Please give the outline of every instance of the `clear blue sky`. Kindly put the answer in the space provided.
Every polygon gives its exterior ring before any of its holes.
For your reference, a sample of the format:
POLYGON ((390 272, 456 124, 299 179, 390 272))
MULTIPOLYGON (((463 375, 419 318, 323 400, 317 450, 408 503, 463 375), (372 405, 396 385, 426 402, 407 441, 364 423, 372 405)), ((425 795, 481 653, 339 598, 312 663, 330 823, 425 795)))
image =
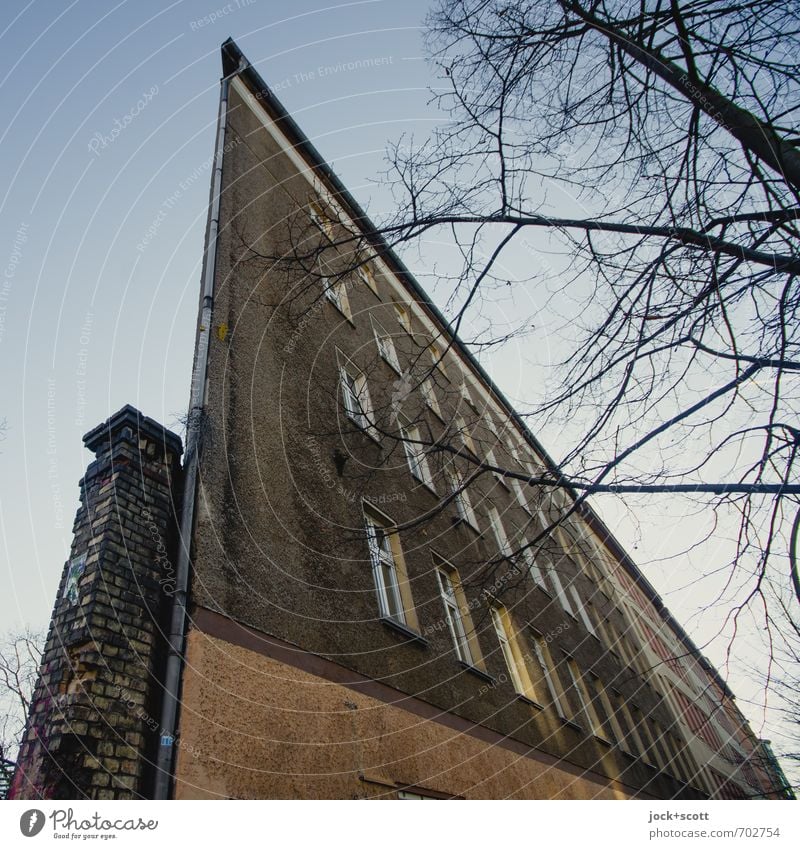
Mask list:
MULTIPOLYGON (((0 630, 46 626, 71 535, 80 478, 89 459, 80 437, 127 402, 170 427, 187 404, 220 69, 219 46, 230 34, 356 196, 379 213, 387 198, 371 182, 382 172, 385 143, 406 131, 427 132, 436 118, 429 101, 430 71, 422 60, 421 27, 429 3, 424 0, 377 0, 329 5, 312 1, 188 0, 184 2, 89 0, 61 3, 4 1, 0 32, 0 87, 4 120, 0 134, 0 414, 9 430, 0 451, 0 630), (346 65, 357 60, 377 60, 353 71, 346 65)), ((642 507, 642 543, 635 523, 612 504, 604 510, 616 532, 642 562, 660 557, 666 539, 687 520, 665 518, 662 506, 642 507)), ((656 569, 644 569, 684 623, 696 609, 691 565, 656 569)), ((534 381, 516 348, 487 364, 510 397, 524 399, 534 381)), ((717 662, 722 659, 722 644, 708 653, 717 662)), ((704 624, 689 626, 702 637, 704 624)))
POLYGON ((339 4, 253 0, 228 3, 84 0, 72 3, 4 3, 0 76, 4 121, 0 134, 0 263, 0 419, 7 418, 7 437, 0 445, 0 551, 4 592, 0 596, 0 631, 19 623, 46 624, 70 540, 80 478, 88 459, 80 436, 127 402, 170 426, 187 403, 220 70, 219 45, 231 34, 352 189, 367 199, 372 189, 364 183, 380 172, 385 141, 428 116, 425 64, 420 60, 420 27, 427 4, 418 0, 400 4, 378 0, 339 4), (384 60, 366 69, 346 70, 346 62, 384 60))

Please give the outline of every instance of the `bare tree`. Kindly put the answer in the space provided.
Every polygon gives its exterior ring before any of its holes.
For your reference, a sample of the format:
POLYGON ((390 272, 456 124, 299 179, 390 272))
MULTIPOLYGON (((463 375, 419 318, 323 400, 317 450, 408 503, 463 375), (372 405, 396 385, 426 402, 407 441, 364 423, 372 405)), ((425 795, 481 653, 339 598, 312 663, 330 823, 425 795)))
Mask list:
POLYGON ((529 471, 462 448, 461 441, 419 431, 414 438, 430 452, 454 452, 477 473, 495 474, 550 491, 566 487, 574 494, 573 510, 591 493, 664 493, 692 499, 738 531, 728 565, 731 628, 744 609, 758 614, 771 633, 780 631, 784 616, 763 589, 772 581, 786 585, 800 485, 797 480, 798 254, 800 159, 796 121, 798 102, 798 8, 793 3, 654 0, 635 7, 619 2, 442 0, 428 21, 429 46, 447 89, 435 95, 450 120, 423 144, 403 138, 390 153, 398 213, 367 236, 336 219, 321 244, 298 218, 290 260, 330 286, 380 252, 382 241, 401 249, 432 235, 448 237, 464 261, 447 279, 448 315, 455 330, 478 350, 501 343, 530 327, 530 316, 502 334, 490 327, 470 339, 469 322, 499 291, 533 289, 549 302, 569 349, 545 397, 529 398, 532 430, 557 422, 581 421, 577 437, 559 453, 556 466, 529 471), (560 252, 560 260, 540 263, 527 277, 509 271, 515 251, 532 246, 560 252))
POLYGON ((27 629, 20 633, 10 633, 6 635, 0 648, 0 798, 6 798, 14 772, 18 750, 23 735, 41 659, 41 648, 44 642, 43 635, 27 629))

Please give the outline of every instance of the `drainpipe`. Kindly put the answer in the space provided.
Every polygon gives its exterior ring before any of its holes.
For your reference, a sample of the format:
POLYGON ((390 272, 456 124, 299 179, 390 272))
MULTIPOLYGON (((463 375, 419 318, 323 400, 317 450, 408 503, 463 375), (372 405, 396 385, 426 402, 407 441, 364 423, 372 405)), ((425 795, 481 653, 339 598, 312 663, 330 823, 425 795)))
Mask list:
POLYGON ((193 534, 201 430, 204 416, 208 359, 213 308, 221 194, 222 170, 226 130, 229 81, 247 66, 243 58, 238 68, 220 81, 220 96, 214 164, 209 211, 208 244, 203 263, 201 312, 192 380, 187 428, 179 547, 171 612, 168 651, 165 669, 154 792, 154 799, 169 799, 174 761, 176 724, 184 653, 191 543, 193 534))

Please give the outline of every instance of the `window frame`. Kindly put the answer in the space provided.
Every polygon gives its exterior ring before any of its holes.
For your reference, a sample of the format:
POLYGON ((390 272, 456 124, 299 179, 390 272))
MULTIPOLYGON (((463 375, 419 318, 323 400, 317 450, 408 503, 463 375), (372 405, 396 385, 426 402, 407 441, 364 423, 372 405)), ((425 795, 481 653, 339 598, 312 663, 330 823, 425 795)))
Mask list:
POLYGON ((372 316, 370 316, 372 329, 379 355, 384 362, 386 362, 395 373, 402 376, 402 370, 393 337, 386 332, 382 324, 372 316))
POLYGON ((498 602, 490 604, 490 614, 499 645, 514 688, 517 695, 541 708, 540 703, 526 663, 526 654, 522 649, 520 642, 522 636, 520 632, 513 629, 513 622, 506 607, 498 602))
POLYGON ((405 631, 417 637, 419 633, 419 625, 411 591, 399 534, 393 521, 365 501, 362 505, 370 564, 377 598, 379 615, 381 619, 398 626, 405 631), (400 615, 392 615, 389 595, 382 570, 385 565, 388 569, 389 575, 393 580, 392 595, 394 603, 400 615), (387 545, 386 550, 379 545, 376 530, 380 531, 387 545))
POLYGON ((542 672, 546 687, 551 700, 551 705, 561 720, 565 722, 574 722, 568 714, 569 705, 566 699, 561 682, 549 651, 546 639, 543 635, 537 632, 533 632, 533 646, 536 657, 542 672))
POLYGON ((352 323, 353 321, 352 314, 347 293, 346 286, 342 280, 333 280, 330 276, 324 275, 321 278, 323 286, 323 293, 326 300, 333 305, 342 316, 352 323))
POLYGON ((347 417, 362 431, 376 441, 380 441, 374 424, 375 416, 367 379, 365 374, 357 369, 356 365, 344 355, 338 352, 339 384, 341 388, 341 400, 347 417))
POLYGON ((379 295, 376 276, 368 264, 364 264, 357 269, 357 274, 365 285, 377 296, 379 295))
POLYGON ((477 666, 476 658, 473 657, 473 648, 470 644, 467 625, 472 624, 465 621, 465 617, 457 593, 457 588, 460 584, 456 570, 449 566, 445 561, 440 561, 436 566, 437 582, 439 587, 440 595, 445 611, 445 618, 447 622, 456 656, 463 663, 469 666, 477 666))
POLYGON ((505 558, 509 558, 513 555, 513 550, 504 527, 498 510, 494 505, 490 505, 487 510, 487 517, 495 539, 497 543, 500 556, 505 558))
POLYGON ((398 322, 408 335, 412 335, 411 313, 407 305, 393 299, 392 304, 398 322))
POLYGON ((556 597, 563 610, 572 618, 577 621, 578 617, 572 608, 571 604, 557 571, 556 567, 553 564, 548 574, 556 592, 556 597))
POLYGON ((443 422, 443 417, 440 405, 435 393, 433 384, 429 377, 424 377, 419 384, 420 393, 424 400, 426 407, 443 422))
POLYGON ((460 473, 455 468, 451 468, 447 474, 451 492, 456 506, 459 520, 470 527, 474 531, 480 535, 480 530, 477 519, 467 487, 464 483, 460 473))
POLYGON ((429 465, 427 452, 421 442, 421 435, 418 427, 410 422, 400 422, 399 425, 405 454, 410 471, 414 479, 436 494, 434 479, 429 465))

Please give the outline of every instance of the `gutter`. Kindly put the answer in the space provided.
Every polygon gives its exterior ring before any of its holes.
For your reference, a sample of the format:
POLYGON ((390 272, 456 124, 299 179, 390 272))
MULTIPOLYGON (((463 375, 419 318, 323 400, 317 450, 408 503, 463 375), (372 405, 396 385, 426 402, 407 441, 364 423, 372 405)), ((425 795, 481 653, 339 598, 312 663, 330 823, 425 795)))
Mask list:
POLYGON ((193 536, 200 450, 204 417, 211 327, 213 312, 221 197, 223 159, 227 124, 227 112, 230 80, 247 67, 247 60, 241 55, 238 66, 220 79, 220 97, 207 232, 207 245, 203 261, 202 282, 202 297, 191 387, 184 464, 184 476, 179 545, 175 576, 176 588, 173 595, 159 730, 159 738, 153 796, 158 800, 170 798, 175 751, 175 740, 184 655, 191 545, 193 536))

